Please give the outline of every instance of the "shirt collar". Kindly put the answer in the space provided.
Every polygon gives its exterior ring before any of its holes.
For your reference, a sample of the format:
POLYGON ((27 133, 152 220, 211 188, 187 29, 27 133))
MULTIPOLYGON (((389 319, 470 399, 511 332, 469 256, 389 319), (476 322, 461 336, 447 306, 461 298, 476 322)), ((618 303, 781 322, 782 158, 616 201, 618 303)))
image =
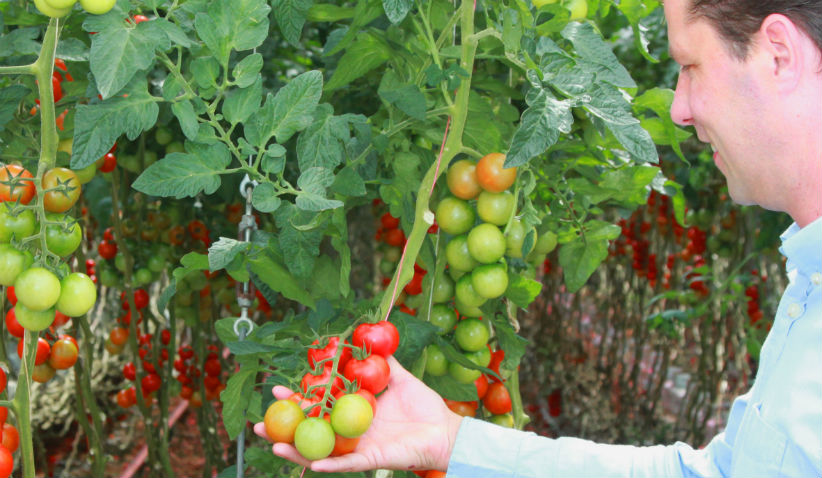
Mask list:
POLYGON ((786 270, 797 268, 806 275, 822 272, 822 217, 820 217, 801 229, 795 222, 780 236, 782 243, 780 251, 787 259, 786 270))

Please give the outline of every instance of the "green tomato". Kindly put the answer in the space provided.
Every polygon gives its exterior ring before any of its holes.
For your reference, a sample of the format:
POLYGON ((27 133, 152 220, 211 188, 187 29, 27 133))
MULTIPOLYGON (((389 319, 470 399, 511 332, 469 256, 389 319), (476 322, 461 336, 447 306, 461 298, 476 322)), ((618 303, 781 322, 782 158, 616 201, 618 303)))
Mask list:
POLYGON ((442 376, 448 373, 448 361, 438 345, 434 344, 431 344, 426 347, 426 354, 425 373, 431 376, 442 376))
POLYGON ((116 0, 80 0, 80 3, 84 10, 89 13, 99 15, 104 14, 108 12, 115 6, 116 0))
POLYGON ((459 235, 469 231, 474 224, 476 215, 473 208, 469 205, 467 201, 453 197, 446 197, 441 201, 437 207, 435 215, 436 221, 440 228, 447 233, 453 235, 459 235))
POLYGON ((347 438, 355 438, 360 436, 366 432, 370 426, 373 419, 374 412, 368 401, 363 396, 356 394, 346 394, 339 398, 334 404, 332 409, 330 418, 332 427, 334 431, 341 436, 347 438))
POLYGON ((72 317, 78 317, 87 313, 93 306, 96 301, 97 294, 95 285, 89 276, 79 272, 75 272, 66 276, 60 283, 61 291, 56 304, 57 310, 66 315, 72 317))
POLYGON ((549 4, 553 4, 558 2, 558 0, 533 0, 532 2, 534 6, 538 9, 545 5, 549 4))
POLYGON ((486 367, 490 364, 491 358, 491 353, 489 348, 486 346, 478 350, 473 352, 468 352, 464 354, 470 360, 477 365, 482 367, 486 367))
POLYGON ((459 299, 455 299, 455 308, 459 311, 460 315, 467 317, 479 317, 483 315, 483 314, 480 308, 476 306, 469 306, 463 303, 459 299))
POLYGON ((174 141, 165 146, 165 154, 168 155, 174 153, 184 153, 185 149, 184 145, 178 141, 174 141))
MULTIPOLYGON (((528 232, 520 219, 515 218, 512 222, 506 234, 506 255, 510 257, 522 258, 523 256, 528 254, 534 248, 534 244, 533 240, 530 249, 523 254, 523 245, 528 232)), ((534 231, 533 226, 530 231, 534 231)))
POLYGON ((27 330, 32 331, 40 331, 49 327, 53 322, 55 318, 55 308, 50 308, 40 311, 35 311, 18 302, 14 308, 16 319, 21 326, 27 330))
POLYGON ((480 263, 489 264, 499 261, 505 253, 506 249, 506 240, 502 232, 497 226, 489 223, 484 223, 475 227, 469 232, 467 240, 468 251, 472 257, 480 263))
POLYGON ((10 205, 6 204, 0 204, 0 243, 9 243, 14 238, 19 241, 24 239, 34 234, 36 227, 36 221, 34 211, 30 209, 26 209, 14 211, 10 205))
POLYGON ((471 272, 471 281, 473 288, 477 294, 487 299, 492 299, 502 296, 507 289, 509 280, 506 266, 500 263, 483 265, 476 268, 471 272))
POLYGON ((557 244, 557 235, 552 231, 546 231, 537 238, 536 244, 534 250, 536 252, 539 254, 547 254, 551 252, 556 248, 557 244))
POLYGON ((12 286, 19 274, 30 267, 33 262, 33 255, 27 250, 21 251, 9 244, 0 244, 0 285, 5 286, 12 286))
POLYGON ((571 0, 564 5, 570 12, 569 20, 580 20, 586 18, 588 13, 588 9, 587 0, 571 0))
POLYGON ((59 280, 55 274, 45 268, 39 267, 32 267, 19 274, 14 285, 18 301, 32 311, 41 311, 52 308, 56 304, 61 292, 61 285, 59 280))
POLYGON ((96 164, 92 163, 84 168, 77 170, 72 170, 76 174, 77 178, 81 185, 86 184, 92 180, 96 174, 97 170, 96 164))
POLYGON ((450 376, 460 383, 467 384, 473 384, 475 380, 479 378, 481 374, 479 370, 468 368, 456 362, 450 362, 448 365, 448 372, 450 376))
POLYGON ((496 425, 508 428, 514 428, 514 420, 512 414, 508 413, 509 414, 493 415, 487 420, 496 425))
POLYGON ((299 424, 295 431, 295 445, 300 454, 308 460, 313 461, 328 457, 333 450, 335 443, 335 435, 331 424, 319 417, 308 417, 299 424))
POLYGON ((457 281, 455 291, 455 298, 460 303, 470 307, 479 307, 486 302, 486 298, 478 294, 474 288, 472 282, 471 274, 466 274, 457 281))
POLYGON ((45 2, 53 8, 58 9, 70 9, 78 0, 45 0, 45 2))
POLYGON ((51 222, 58 222, 58 224, 50 224, 46 226, 46 245, 49 251, 61 257, 66 257, 75 252, 82 242, 82 228, 74 219, 69 216, 58 213, 46 213, 46 219, 51 222))
POLYGON ((167 262, 166 258, 160 254, 153 254, 148 260, 147 265, 148 269, 152 272, 162 272, 166 268, 167 262))
POLYGON ((174 138, 173 134, 168 128, 162 127, 158 127, 155 131, 155 139, 158 144, 162 146, 168 145, 174 138))
POLYGON ((481 320, 474 318, 466 318, 458 323, 455 332, 455 340, 460 347, 467 352, 475 352, 487 347, 486 346, 490 336, 488 328, 481 320))
POLYGON ((116 286, 119 282, 119 276, 109 267, 105 267, 103 268, 98 265, 97 276, 99 281, 101 285, 108 287, 116 286))
POLYGON ((124 254, 120 252, 118 252, 115 256, 114 260, 114 264, 116 269, 121 272, 125 272, 126 268, 126 259, 124 254))
POLYGON ((448 333, 453 329, 457 322, 457 318, 456 313, 452 307, 444 304, 434 304, 431 309, 429 318, 429 322, 434 325, 439 329, 438 334, 443 335, 448 333))
POLYGON ((449 301, 454 295, 454 282, 448 275, 442 274, 434 280, 432 295, 432 299, 434 303, 441 303, 449 301))
POLYGON ((148 284, 152 281, 153 277, 151 270, 145 267, 141 267, 136 270, 134 274, 135 282, 136 285, 141 286, 148 284))
POLYGON ((44 0, 34 0, 35 7, 44 15, 53 18, 59 18, 64 16, 68 14, 71 10, 71 8, 55 8, 50 5, 44 0))
POLYGON ((499 226, 506 225, 514 209, 515 202, 513 194, 508 191, 497 193, 482 190, 477 199, 477 212, 481 220, 499 226))
POLYGON ((446 260, 449 266, 449 270, 470 271, 479 264, 470 253, 468 245, 468 235, 461 235, 451 239, 446 246, 446 260))

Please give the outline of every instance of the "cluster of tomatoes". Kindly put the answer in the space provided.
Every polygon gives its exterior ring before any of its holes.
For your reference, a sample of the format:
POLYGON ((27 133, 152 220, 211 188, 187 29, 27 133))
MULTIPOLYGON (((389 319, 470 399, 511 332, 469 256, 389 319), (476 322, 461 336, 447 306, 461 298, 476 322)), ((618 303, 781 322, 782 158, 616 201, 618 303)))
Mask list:
MULTIPOLYGON (((184 345, 178 348, 178 357, 174 362, 174 368, 178 373, 176 378, 181 384, 180 397, 189 401, 189 404, 196 408, 202 406, 202 395, 196 382, 202 375, 196 354, 190 345, 184 345)), ((212 344, 207 347, 208 353, 202 367, 205 374, 203 378, 203 384, 205 391, 205 399, 209 401, 218 400, 221 392, 226 388, 221 378, 223 368, 218 355, 219 350, 216 345, 212 344)))
POLYGON ((275 401, 268 407, 264 419, 266 433, 273 442, 293 443, 305 459, 314 460, 346 454, 355 449, 361 436, 370 426, 376 410, 376 396, 385 390, 389 381, 390 369, 386 359, 395 352, 399 344, 399 333, 391 322, 381 321, 373 324, 364 323, 355 328, 351 337, 351 343, 336 336, 328 338, 321 344, 318 338, 307 351, 307 361, 311 370, 304 375, 300 383, 300 390, 287 399, 275 401))
MULTIPOLYGON (((49 17, 56 18, 64 17, 71 11, 78 0, 34 0, 35 7, 43 14, 49 17)), ((106 13, 112 9, 117 0, 79 0, 80 5, 88 13, 99 15, 106 13)))
MULTIPOLYGON (((749 324, 758 327, 762 326, 761 320, 764 316, 764 314, 760 307, 759 294, 759 286, 755 283, 751 283, 745 290, 744 294, 747 298, 747 311, 749 318, 749 324)), ((761 277, 758 270, 752 270, 751 273, 754 281, 761 279, 763 282, 767 280, 767 276, 762 273, 761 277)), ((765 325, 769 330, 771 324, 770 322, 765 325)))

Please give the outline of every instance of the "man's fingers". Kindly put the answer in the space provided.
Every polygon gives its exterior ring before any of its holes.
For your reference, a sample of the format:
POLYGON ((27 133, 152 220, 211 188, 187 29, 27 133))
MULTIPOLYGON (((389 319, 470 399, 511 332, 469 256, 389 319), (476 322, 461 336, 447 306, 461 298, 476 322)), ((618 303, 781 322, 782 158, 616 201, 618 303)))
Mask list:
POLYGON ((272 393, 278 400, 282 399, 286 399, 291 396, 294 392, 288 388, 281 385, 277 385, 272 388, 272 393))
POLYGON ((255 434, 265 439, 270 442, 273 442, 269 436, 267 434, 264 423, 263 422, 259 422, 254 425, 253 430, 255 434))
POLYGON ((276 443, 271 447, 274 454, 293 462, 304 466, 308 466, 312 463, 307 460, 298 452, 294 446, 284 443, 276 443))
POLYGON ((355 452, 337 457, 324 459, 313 462, 310 467, 313 471, 320 472, 330 473, 353 472, 373 469, 374 465, 367 460, 364 455, 355 452))

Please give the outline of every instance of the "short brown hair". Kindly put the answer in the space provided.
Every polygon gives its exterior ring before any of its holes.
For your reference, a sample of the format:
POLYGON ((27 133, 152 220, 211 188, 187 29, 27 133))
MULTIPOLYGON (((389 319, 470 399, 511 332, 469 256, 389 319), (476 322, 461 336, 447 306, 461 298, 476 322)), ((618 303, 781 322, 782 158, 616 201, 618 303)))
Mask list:
POLYGON ((822 0, 692 0, 689 13, 696 18, 704 18, 709 21, 727 43, 730 52, 739 60, 747 58, 752 36, 760 27, 763 21, 768 15, 776 13, 785 15, 809 36, 822 54, 822 0))

